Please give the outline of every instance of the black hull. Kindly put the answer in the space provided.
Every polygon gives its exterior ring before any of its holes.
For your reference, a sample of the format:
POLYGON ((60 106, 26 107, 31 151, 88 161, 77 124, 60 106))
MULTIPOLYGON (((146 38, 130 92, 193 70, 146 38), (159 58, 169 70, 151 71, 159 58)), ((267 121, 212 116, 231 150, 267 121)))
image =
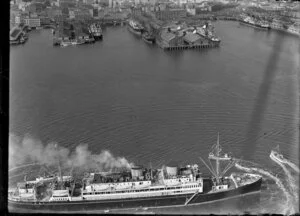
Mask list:
POLYGON ((244 21, 240 21, 240 23, 246 25, 251 26, 256 28, 268 30, 272 28, 270 27, 264 27, 257 24, 252 24, 244 21))
POLYGON ((102 34, 101 36, 94 36, 95 41, 98 41, 103 39, 103 38, 102 34))
POLYGON ((155 42, 155 40, 153 39, 148 39, 143 37, 142 39, 147 43, 152 44, 156 43, 155 42))
MULTIPOLYGON (((43 203, 29 203, 12 201, 8 201, 8 207, 11 212, 26 211, 30 212, 31 211, 46 212, 53 211, 57 212, 72 211, 80 212, 85 211, 106 210, 113 209, 125 209, 145 207, 160 207, 181 206, 185 205, 188 199, 192 197, 193 194, 187 194, 185 195, 178 195, 159 197, 135 198, 130 199, 114 200, 83 201, 63 202, 51 203, 47 202, 43 203)), ((216 193, 211 193, 199 194, 193 197, 187 205, 194 205, 204 203, 212 202, 224 199, 230 199, 241 195, 260 191, 261 187, 262 179, 259 180, 250 184, 234 189, 216 193)))

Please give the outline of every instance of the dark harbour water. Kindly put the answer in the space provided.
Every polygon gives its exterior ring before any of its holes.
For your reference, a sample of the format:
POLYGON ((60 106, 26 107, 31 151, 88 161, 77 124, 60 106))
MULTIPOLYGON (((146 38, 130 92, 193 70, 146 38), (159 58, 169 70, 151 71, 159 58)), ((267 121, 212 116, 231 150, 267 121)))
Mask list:
MULTIPOLYGON (((52 46, 51 30, 38 30, 30 33, 28 42, 22 46, 11 47, 10 56, 10 133, 20 137, 30 135, 41 141, 45 145, 50 142, 56 142, 72 151, 81 143, 86 143, 91 151, 96 154, 106 149, 116 156, 123 156, 130 162, 147 165, 151 162, 155 168, 173 159, 179 164, 200 163, 198 156, 207 157, 211 147, 216 141, 218 131, 224 151, 231 152, 236 156, 255 163, 259 166, 271 171, 279 171, 281 179, 288 189, 290 181, 269 157, 270 150, 278 145, 283 155, 295 164, 299 165, 299 38, 278 32, 254 29, 235 22, 216 22, 216 31, 222 42, 220 47, 215 49, 166 52, 157 47, 149 45, 129 32, 125 27, 112 27, 105 29, 103 41, 90 45, 62 48, 52 46)), ((265 211, 274 211, 274 203, 281 202, 284 198, 266 191, 263 196, 265 211)), ((275 183, 271 187, 275 193, 281 193, 275 183)), ((197 212, 197 208, 193 207, 187 211, 197 212)), ((256 207, 251 209, 257 211, 263 207, 256 207)))

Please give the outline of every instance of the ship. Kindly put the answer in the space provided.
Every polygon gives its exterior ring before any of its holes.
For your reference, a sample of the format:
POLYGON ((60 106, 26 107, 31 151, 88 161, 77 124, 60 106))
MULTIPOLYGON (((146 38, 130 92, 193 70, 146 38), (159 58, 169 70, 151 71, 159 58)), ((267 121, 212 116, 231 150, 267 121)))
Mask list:
POLYGON ((270 24, 269 26, 268 22, 260 20, 260 21, 248 16, 245 16, 247 17, 241 19, 240 22, 242 24, 244 24, 259 28, 268 30, 271 29, 270 24))
POLYGON ((90 33, 94 38, 95 40, 99 40, 103 39, 103 37, 102 30, 100 25, 96 23, 94 23, 90 25, 88 29, 90 33))
POLYGON ((33 181, 26 181, 19 183, 15 190, 10 189, 8 200, 8 209, 11 211, 24 211, 57 212, 64 211, 81 212, 90 210, 107 212, 115 210, 138 208, 147 208, 196 205, 211 202, 226 200, 252 194, 259 194, 261 189, 262 180, 262 176, 252 173, 244 172, 233 172, 226 174, 238 161, 230 155, 223 153, 219 141, 219 134, 218 136, 217 143, 213 145, 212 149, 207 158, 215 163, 215 167, 210 161, 210 167, 200 156, 201 160, 211 173, 211 176, 205 177, 200 171, 198 164, 182 166, 170 165, 164 166, 158 169, 148 168, 144 168, 141 166, 134 166, 127 170, 116 172, 102 172, 86 173, 80 181, 75 181, 72 175, 62 176, 60 165, 57 177, 40 178, 33 181), (221 169, 220 163, 225 163, 225 168, 221 169))
POLYGON ((137 22, 133 20, 129 20, 128 25, 128 29, 133 33, 137 35, 142 35, 143 31, 144 27, 143 29, 142 25, 137 22))
POLYGON ((77 39, 79 40, 69 41, 62 41, 60 44, 61 48, 62 47, 72 46, 85 44, 85 41, 83 40, 77 39))

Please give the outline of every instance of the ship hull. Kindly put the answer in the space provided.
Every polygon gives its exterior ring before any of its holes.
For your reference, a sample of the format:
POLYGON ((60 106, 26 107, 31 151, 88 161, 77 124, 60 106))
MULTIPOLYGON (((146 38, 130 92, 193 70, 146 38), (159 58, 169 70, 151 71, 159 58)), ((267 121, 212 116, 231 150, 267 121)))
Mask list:
MULTIPOLYGON (((182 195, 177 195, 154 197, 137 198, 113 200, 105 200, 83 201, 59 202, 45 202, 35 203, 12 201, 8 200, 8 209, 12 212, 25 211, 42 212, 53 211, 57 212, 72 211, 80 212, 85 211, 106 210, 113 209, 126 209, 130 208, 151 207, 183 206, 194 194, 180 194, 182 195)), ((187 205, 192 205, 218 201, 225 199, 230 199, 239 196, 255 192, 259 192, 261 187, 262 179, 253 182, 253 183, 233 189, 215 193, 210 193, 200 194, 200 193, 193 197, 187 205)))
POLYGON ((142 35, 142 31, 140 30, 136 30, 132 28, 132 27, 128 25, 128 27, 129 31, 136 35, 141 36, 142 35))
POLYGON ((102 33, 101 35, 100 35, 95 36, 94 34, 94 38, 97 42, 98 41, 103 39, 102 33))
POLYGON ((155 43, 154 42, 154 39, 149 39, 144 37, 142 38, 146 43, 151 44, 155 43))

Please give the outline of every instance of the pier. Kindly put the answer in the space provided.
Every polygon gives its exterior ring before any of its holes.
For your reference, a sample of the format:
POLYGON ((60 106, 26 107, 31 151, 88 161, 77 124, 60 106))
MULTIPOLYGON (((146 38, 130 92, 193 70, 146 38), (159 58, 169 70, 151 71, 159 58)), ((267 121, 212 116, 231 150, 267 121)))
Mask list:
POLYGON ((218 47, 218 45, 212 44, 204 44, 200 45, 200 44, 198 45, 187 45, 171 46, 163 46, 165 45, 159 46, 163 49, 168 51, 177 50, 194 49, 200 49, 211 48, 218 47))

